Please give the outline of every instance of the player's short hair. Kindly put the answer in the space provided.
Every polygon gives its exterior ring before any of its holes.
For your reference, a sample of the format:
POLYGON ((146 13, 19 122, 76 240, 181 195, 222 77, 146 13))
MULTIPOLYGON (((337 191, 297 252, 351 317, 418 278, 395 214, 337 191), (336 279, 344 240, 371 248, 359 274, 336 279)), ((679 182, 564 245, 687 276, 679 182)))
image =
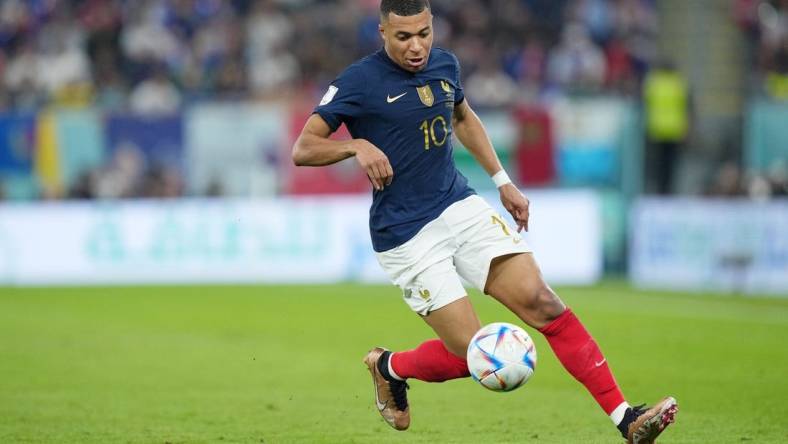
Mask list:
POLYGON ((382 18, 388 18, 390 12, 400 16, 411 16, 419 14, 426 9, 430 9, 429 0, 381 0, 380 11, 382 18))

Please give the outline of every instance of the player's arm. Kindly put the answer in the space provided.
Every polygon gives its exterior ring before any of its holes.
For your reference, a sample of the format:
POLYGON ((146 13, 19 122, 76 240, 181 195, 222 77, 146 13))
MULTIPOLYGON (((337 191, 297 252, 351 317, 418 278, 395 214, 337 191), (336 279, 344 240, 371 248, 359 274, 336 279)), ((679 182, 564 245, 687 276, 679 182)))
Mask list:
POLYGON ((502 176, 507 178, 498 187, 502 204, 511 215, 518 226, 518 231, 524 230, 528 231, 529 209, 529 201, 508 179, 499 160, 488 135, 479 117, 471 108, 466 99, 455 105, 452 122, 455 134, 459 140, 491 177, 497 178, 502 176))
POLYGON ((384 186, 390 185, 393 178, 393 170, 386 155, 379 149, 365 139, 339 140, 332 140, 328 137, 332 134, 331 128, 319 114, 313 114, 308 120, 299 136, 295 142, 292 151, 292 160, 296 166, 323 166, 332 164, 354 156, 360 165, 366 172, 376 190, 382 190, 384 186))

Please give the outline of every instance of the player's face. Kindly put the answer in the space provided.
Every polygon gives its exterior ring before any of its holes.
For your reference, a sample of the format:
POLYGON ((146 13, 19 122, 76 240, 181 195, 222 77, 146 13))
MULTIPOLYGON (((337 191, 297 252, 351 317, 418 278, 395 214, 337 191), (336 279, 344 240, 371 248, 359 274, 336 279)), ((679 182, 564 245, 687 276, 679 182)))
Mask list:
POLYGON ((391 59, 403 68, 412 72, 417 72, 423 69, 427 64, 433 40, 432 15, 428 8, 414 16, 401 16, 391 13, 386 17, 382 18, 379 29, 384 41, 384 48, 391 59))

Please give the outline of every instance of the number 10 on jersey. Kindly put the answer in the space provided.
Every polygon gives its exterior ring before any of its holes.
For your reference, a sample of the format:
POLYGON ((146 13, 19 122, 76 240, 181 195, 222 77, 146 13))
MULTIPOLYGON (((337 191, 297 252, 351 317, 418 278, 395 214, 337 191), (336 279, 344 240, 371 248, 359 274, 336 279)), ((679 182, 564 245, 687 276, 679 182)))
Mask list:
POLYGON ((437 116, 432 121, 424 120, 419 127, 423 132, 424 136, 425 150, 429 150, 431 146, 429 142, 432 142, 432 146, 436 147, 440 147, 444 145, 448 136, 448 128, 447 123, 443 116, 437 116), (443 131, 443 136, 439 141, 436 135, 436 123, 442 125, 443 131))

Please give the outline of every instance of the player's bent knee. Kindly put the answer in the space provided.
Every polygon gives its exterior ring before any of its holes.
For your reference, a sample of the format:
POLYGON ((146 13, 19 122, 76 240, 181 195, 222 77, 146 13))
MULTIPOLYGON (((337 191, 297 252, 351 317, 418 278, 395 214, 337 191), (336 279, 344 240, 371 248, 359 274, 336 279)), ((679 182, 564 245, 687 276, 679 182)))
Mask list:
POLYGON ((549 287, 546 286, 539 290, 537 298, 538 313, 540 314, 539 320, 543 322, 551 322, 560 316, 566 309, 566 307, 560 299, 549 287))
POLYGON ((531 291, 530 297, 524 298, 524 308, 528 313, 530 318, 537 324, 546 324, 559 317, 565 311, 566 307, 557 295, 547 285, 543 285, 531 291))

